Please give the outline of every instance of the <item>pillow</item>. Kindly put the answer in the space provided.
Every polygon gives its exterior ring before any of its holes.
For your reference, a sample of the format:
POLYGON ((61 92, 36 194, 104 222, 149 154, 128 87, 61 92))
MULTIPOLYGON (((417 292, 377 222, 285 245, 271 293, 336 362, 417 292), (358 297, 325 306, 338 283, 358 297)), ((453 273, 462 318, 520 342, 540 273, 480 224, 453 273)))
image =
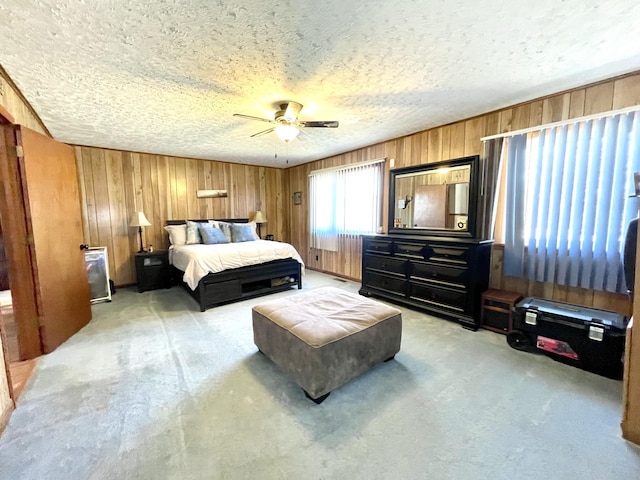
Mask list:
POLYGON ((209 223, 212 225, 221 229, 227 239, 228 242, 232 242, 232 237, 230 228, 231 224, 227 222, 217 221, 210 221, 209 223))
POLYGON ((187 220, 186 223, 186 244, 198 244, 202 243, 202 242, 198 228, 202 225, 199 223, 187 220))
POLYGON ((185 245, 187 242, 187 230, 186 225, 168 225, 163 228, 168 232, 169 236, 170 243, 173 245, 185 245))
POLYGON ((250 224, 244 224, 232 223, 230 225, 232 241, 236 243, 256 240, 258 239, 253 228, 250 224))
POLYGON ((202 239, 202 243, 207 244, 218 244, 229 243, 226 237, 221 229, 210 224, 202 224, 199 228, 199 233, 202 239))
POLYGON ((251 221, 246 224, 251 226, 255 239, 256 240, 260 240, 260 238, 257 233, 257 226, 255 221, 251 221))

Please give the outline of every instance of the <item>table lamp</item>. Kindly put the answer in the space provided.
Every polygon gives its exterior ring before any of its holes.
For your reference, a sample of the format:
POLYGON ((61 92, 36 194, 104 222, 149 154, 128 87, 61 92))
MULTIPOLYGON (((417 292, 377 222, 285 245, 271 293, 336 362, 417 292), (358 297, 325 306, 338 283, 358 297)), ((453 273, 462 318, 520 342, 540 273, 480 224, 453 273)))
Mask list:
POLYGON ((140 249, 138 253, 142 253, 145 251, 143 247, 142 236, 142 227, 151 226, 151 224, 148 220, 143 212, 140 211, 135 213, 129 225, 131 227, 138 227, 138 230, 140 242, 140 249))
POLYGON ((263 211, 256 211, 254 215, 253 220, 256 224, 257 225, 258 233, 259 238, 261 239, 261 224, 266 223, 267 223, 267 221, 262 212, 263 211))

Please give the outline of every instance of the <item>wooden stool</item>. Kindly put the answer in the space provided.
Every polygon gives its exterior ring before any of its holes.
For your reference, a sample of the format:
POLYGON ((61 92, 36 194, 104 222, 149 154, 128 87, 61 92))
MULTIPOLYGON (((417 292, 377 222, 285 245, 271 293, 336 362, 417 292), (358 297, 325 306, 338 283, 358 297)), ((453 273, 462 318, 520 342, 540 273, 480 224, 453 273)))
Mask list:
POLYGON ((481 297, 482 308, 481 309, 481 327, 499 333, 506 334, 513 329, 513 309, 518 301, 523 298, 519 293, 512 292, 494 289, 491 289, 484 292, 481 297))

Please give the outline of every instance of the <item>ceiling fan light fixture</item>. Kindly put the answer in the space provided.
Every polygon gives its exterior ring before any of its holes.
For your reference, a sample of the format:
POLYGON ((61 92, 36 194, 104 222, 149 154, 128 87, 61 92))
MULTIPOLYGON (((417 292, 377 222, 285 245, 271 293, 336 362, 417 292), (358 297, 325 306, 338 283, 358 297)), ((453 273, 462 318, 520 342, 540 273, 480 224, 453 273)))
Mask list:
POLYGON ((300 131, 296 126, 290 125, 277 125, 274 130, 277 136, 284 142, 288 142, 296 138, 300 131))
POLYGON ((249 136, 252 138, 275 132, 280 139, 286 143, 296 138, 300 132, 301 128, 338 128, 339 122, 334 120, 328 121, 302 121, 298 120, 298 116, 303 106, 301 103, 290 101, 279 105, 280 110, 276 111, 273 119, 262 118, 244 114, 234 113, 232 116, 269 123, 275 126, 249 136))

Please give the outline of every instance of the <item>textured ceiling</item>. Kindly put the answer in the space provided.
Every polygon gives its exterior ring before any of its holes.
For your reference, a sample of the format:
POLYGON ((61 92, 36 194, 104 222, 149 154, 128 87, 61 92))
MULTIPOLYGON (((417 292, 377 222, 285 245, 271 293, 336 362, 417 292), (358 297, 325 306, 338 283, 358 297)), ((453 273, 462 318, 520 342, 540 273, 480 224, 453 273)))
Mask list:
POLYGON ((290 166, 333 155, 608 77, 640 69, 640 5, 637 0, 514 0, 458 1, 254 0, 250 1, 204 0, 75 0, 0 0, 0 62, 43 120, 54 137, 68 143, 280 167, 290 166), (276 103, 290 99, 304 104, 299 120, 339 120, 339 129, 305 129, 304 139, 284 144, 273 134, 251 139, 249 135, 269 127, 265 123, 232 117, 234 113, 273 118, 276 103))

